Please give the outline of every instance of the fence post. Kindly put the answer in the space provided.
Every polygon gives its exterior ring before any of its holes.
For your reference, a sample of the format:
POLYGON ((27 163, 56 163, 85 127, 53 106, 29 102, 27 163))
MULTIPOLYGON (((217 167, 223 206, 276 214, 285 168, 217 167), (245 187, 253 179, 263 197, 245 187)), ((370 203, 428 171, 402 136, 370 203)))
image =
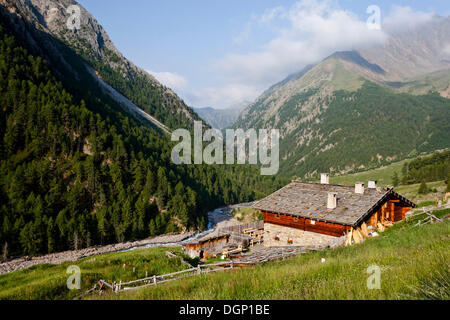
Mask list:
POLYGON ((157 282, 156 275, 154 275, 153 278, 153 282, 156 286, 157 282))
POLYGON ((201 274, 201 268, 199 264, 197 267, 197 274, 201 274))
POLYGON ((235 268, 234 267, 234 263, 235 262, 231 261, 231 269, 235 268))

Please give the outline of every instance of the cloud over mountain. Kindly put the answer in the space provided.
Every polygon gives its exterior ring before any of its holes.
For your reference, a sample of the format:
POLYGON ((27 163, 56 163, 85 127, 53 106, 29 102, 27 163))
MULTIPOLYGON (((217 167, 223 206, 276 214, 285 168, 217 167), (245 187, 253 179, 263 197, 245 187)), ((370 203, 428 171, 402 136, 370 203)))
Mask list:
POLYGON ((222 87, 208 88, 201 90, 202 101, 212 101, 203 105, 211 105, 223 99, 227 100, 226 104, 231 104, 237 102, 241 99, 254 100, 263 90, 292 73, 297 72, 307 65, 319 62, 333 52, 364 48, 382 44, 389 38, 388 32, 394 29, 399 31, 413 28, 432 19, 433 14, 416 11, 408 7, 393 6, 389 13, 382 12, 382 30, 372 30, 368 28, 365 17, 361 18, 352 12, 341 8, 336 1, 300 0, 291 7, 277 6, 258 15, 252 15, 241 34, 237 35, 238 42, 243 42, 259 29, 267 28, 275 35, 259 48, 252 51, 236 53, 231 52, 222 57, 215 60, 210 68, 212 72, 220 75, 222 87))

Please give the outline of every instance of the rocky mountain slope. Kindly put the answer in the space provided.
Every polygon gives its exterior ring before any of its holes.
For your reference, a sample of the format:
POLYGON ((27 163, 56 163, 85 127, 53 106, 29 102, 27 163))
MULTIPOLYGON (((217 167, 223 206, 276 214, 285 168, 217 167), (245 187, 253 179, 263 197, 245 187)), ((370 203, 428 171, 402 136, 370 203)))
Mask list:
POLYGON ((422 152, 427 152, 450 146, 450 128, 446 119, 450 119, 450 102, 447 98, 450 90, 450 61, 446 59, 445 45, 450 43, 450 19, 436 16, 425 25, 412 31, 392 33, 384 45, 362 50, 335 53, 315 66, 309 66, 299 73, 270 88, 241 114, 234 127, 249 128, 277 128, 281 130, 280 172, 285 175, 314 176, 320 171, 330 170, 336 174, 375 167, 422 152))
POLYGON ((237 104, 225 109, 217 109, 209 107, 203 108, 194 108, 194 111, 212 127, 220 130, 225 129, 229 127, 236 121, 243 109, 244 109, 251 103, 247 102, 237 104))
MULTIPOLYGON (((198 116, 170 89, 159 83, 155 78, 126 59, 116 48, 106 32, 96 19, 78 3, 72 0, 0 0, 0 4, 6 7, 11 12, 23 18, 32 24, 38 30, 54 37, 69 47, 79 55, 83 57, 87 65, 92 68, 97 76, 140 108, 166 126, 172 129, 183 127, 191 127, 194 120, 199 120, 198 116), (74 17, 74 12, 67 9, 74 5, 80 8, 79 23, 79 28, 68 28, 69 20, 74 17)), ((72 66, 70 61, 64 61, 64 55, 59 47, 52 43, 48 43, 53 55, 58 56, 61 61, 72 73, 77 74, 77 69, 72 66)), ((77 22, 74 18, 71 22, 77 22)))
POLYGON ((166 105, 166 89, 140 76, 137 68, 136 74, 118 71, 99 61, 87 58, 92 52, 78 52, 43 28, 42 20, 29 19, 29 15, 38 13, 31 1, 14 3, 30 5, 22 8, 2 1, 0 5, 0 247, 4 258, 26 255, 35 255, 141 239, 160 234, 203 229, 208 225, 208 210, 227 204, 252 201, 274 191, 284 183, 273 177, 261 177, 258 168, 246 166, 175 165, 171 160, 171 151, 174 145, 164 131, 177 125, 189 127, 191 122, 180 112, 170 112, 177 108, 177 104, 166 105), (153 116, 149 114, 152 109, 156 112, 153 116))

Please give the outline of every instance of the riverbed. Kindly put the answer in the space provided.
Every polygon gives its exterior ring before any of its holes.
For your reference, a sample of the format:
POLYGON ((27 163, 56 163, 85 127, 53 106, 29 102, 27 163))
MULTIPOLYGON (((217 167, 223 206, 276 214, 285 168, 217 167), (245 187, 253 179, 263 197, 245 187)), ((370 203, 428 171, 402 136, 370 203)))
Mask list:
POLYGON ((0 274, 9 273, 36 265, 45 264, 60 264, 66 262, 72 262, 84 258, 108 253, 123 252, 141 249, 157 247, 169 247, 180 246, 188 242, 202 238, 218 230, 223 227, 239 223, 233 217, 231 213, 233 208, 241 206, 247 206, 250 204, 243 204, 241 205, 235 205, 216 209, 208 213, 209 220, 208 229, 202 232, 187 232, 180 234, 168 234, 137 241, 101 246, 90 247, 85 249, 68 251, 56 253, 35 257, 23 257, 10 260, 0 264, 0 274))

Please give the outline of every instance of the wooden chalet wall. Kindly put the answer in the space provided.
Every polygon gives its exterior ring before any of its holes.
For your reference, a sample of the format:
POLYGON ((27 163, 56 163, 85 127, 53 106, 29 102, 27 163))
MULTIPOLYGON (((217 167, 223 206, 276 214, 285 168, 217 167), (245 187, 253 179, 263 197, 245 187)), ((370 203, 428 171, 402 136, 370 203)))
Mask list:
POLYGON ((264 219, 264 223, 270 223, 282 226, 290 227, 306 231, 318 233, 337 237, 341 236, 351 229, 351 227, 338 224, 319 221, 316 221, 309 219, 282 214, 271 213, 263 211, 264 219))
POLYGON ((403 203, 399 200, 389 200, 383 204, 365 221, 367 225, 370 225, 377 228, 378 222, 382 224, 387 221, 388 222, 396 222, 404 220, 406 212, 407 212, 413 208, 406 205, 408 204, 403 203))
MULTIPOLYGON (((334 223, 319 221, 315 221, 310 219, 288 215, 262 211, 264 218, 264 222, 282 226, 290 227, 306 231, 339 237, 345 234, 352 229, 352 227, 334 223)), ((405 218, 405 214, 412 208, 399 200, 387 200, 385 203, 380 205, 378 209, 371 215, 362 221, 358 227, 365 222, 367 226, 372 226, 377 228, 378 223, 384 224, 384 222, 397 222, 402 220, 405 218)))

